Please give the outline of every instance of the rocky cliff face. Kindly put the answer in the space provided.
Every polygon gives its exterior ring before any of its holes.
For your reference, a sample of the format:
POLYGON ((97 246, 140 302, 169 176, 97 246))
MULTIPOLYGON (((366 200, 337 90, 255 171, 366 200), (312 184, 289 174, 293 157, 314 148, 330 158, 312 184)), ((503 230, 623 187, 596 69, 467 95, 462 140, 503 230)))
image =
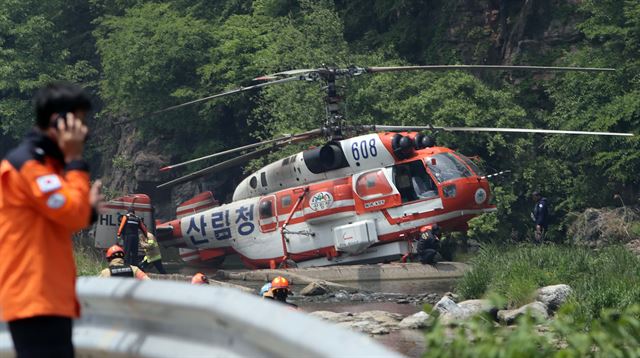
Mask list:
POLYGON ((181 185, 172 189, 156 189, 157 185, 170 180, 171 176, 161 173, 160 168, 170 163, 172 154, 166 150, 164 143, 172 138, 145 138, 133 121, 119 126, 106 125, 109 121, 98 121, 91 136, 100 140, 94 139, 93 158, 93 167, 97 169, 94 176, 103 179, 106 197, 111 198, 133 193, 143 193, 150 196, 154 205, 156 218, 165 219, 175 218, 175 209, 179 204, 205 190, 211 190, 223 186, 224 182, 214 182, 204 185, 202 181, 198 181, 181 185))
POLYGON ((436 38, 435 43, 440 43, 440 52, 443 46, 447 51, 457 54, 469 63, 506 64, 527 64, 544 63, 545 57, 558 50, 565 49, 582 38, 575 25, 582 19, 576 9, 577 0, 527 0, 513 1, 507 0, 477 1, 461 0, 446 4, 438 11, 434 12, 430 21, 435 28, 432 32, 436 38))

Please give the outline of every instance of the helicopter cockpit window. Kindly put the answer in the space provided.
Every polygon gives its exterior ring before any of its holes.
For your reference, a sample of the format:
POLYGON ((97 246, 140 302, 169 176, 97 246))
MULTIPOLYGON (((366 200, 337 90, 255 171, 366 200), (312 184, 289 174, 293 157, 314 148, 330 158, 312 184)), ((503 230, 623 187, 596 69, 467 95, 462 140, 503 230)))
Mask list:
POLYGON ((408 202, 423 199, 427 199, 437 197, 437 187, 427 172, 421 161, 417 160, 412 162, 396 165, 393 167, 393 175, 396 187, 401 195, 402 202, 408 202))
POLYGON ((470 167, 473 172, 478 176, 484 176, 486 173, 471 159, 459 153, 456 153, 457 156, 470 167))
POLYGON ((443 182, 454 179, 473 176, 471 172, 463 162, 450 153, 441 153, 426 159, 426 163, 438 182, 443 182))

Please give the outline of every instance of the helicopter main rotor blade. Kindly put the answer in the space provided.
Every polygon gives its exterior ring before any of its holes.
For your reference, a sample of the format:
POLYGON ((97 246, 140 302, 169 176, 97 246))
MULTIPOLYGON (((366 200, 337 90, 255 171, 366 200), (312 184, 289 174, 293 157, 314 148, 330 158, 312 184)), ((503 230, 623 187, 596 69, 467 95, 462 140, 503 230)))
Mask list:
POLYGON ((279 84, 287 82, 301 80, 305 80, 304 76, 296 76, 292 77, 288 77, 245 87, 241 87, 213 95, 191 101, 176 105, 172 106, 150 113, 152 115, 161 113, 183 107, 191 105, 197 103, 234 94, 252 90, 270 85, 279 84))
POLYGON ((305 137, 307 139, 311 137, 320 135, 323 131, 320 129, 315 129, 310 131, 298 134, 292 135, 286 135, 281 137, 247 145, 224 151, 189 160, 184 162, 166 166, 160 169, 160 171, 166 171, 203 160, 217 157, 259 147, 259 146, 288 141, 296 139, 300 137, 305 137))
POLYGON ((435 130, 440 130, 454 132, 495 132, 518 133, 531 133, 554 134, 588 135, 615 136, 634 136, 634 133, 604 132, 578 131, 566 130, 551 130, 539 129, 517 128, 502 128, 480 127, 453 127, 431 126, 399 126, 377 125, 369 126, 369 130, 376 130, 393 132, 400 131, 412 131, 435 130))
POLYGON ((254 80, 265 81, 265 82, 245 87, 241 87, 231 90, 172 106, 153 112, 148 115, 154 115, 202 102, 234 94, 252 90, 272 85, 285 83, 292 81, 314 81, 326 76, 335 76, 339 77, 346 76, 356 76, 367 73, 377 73, 411 71, 423 70, 430 71, 459 70, 482 70, 486 69, 495 70, 521 70, 544 71, 559 71, 563 72, 572 71, 593 72, 616 71, 612 68, 570 67, 540 66, 499 65, 424 65, 420 66, 401 66, 379 67, 358 67, 354 66, 345 68, 294 69, 254 78, 254 80))
POLYGON ((317 69, 294 69, 292 70, 284 71, 272 74, 264 75, 253 79, 257 81, 260 80, 272 80, 280 78, 292 76, 296 75, 307 74, 311 72, 315 72, 319 70, 317 69))
POLYGON ((402 66, 380 67, 368 67, 364 69, 368 73, 379 73, 392 72, 411 71, 422 70, 433 71, 456 70, 481 70, 485 69, 496 70, 521 70, 544 71, 553 71, 566 72, 570 71, 587 72, 595 72, 616 71, 612 68, 573 67, 538 66, 502 65, 424 65, 422 66, 402 66))
POLYGON ((273 150, 289 144, 311 139, 321 134, 321 129, 316 129, 305 133, 296 135, 273 145, 246 153, 234 158, 208 167, 189 174, 162 184, 158 185, 157 188, 161 188, 170 187, 190 181, 212 173, 219 172, 245 163, 251 160, 259 157, 273 150))
POLYGON ((247 162, 251 160, 259 157, 274 149, 272 147, 259 149, 242 155, 237 157, 211 166, 197 171, 173 180, 164 183, 157 186, 158 189, 169 187, 188 182, 209 174, 222 171, 247 162))

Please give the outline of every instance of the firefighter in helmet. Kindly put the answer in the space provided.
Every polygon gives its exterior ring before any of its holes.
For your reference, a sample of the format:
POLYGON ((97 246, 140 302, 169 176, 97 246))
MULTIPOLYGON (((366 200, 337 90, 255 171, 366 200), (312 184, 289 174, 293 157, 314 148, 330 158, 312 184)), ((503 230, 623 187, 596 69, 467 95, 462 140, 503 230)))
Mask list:
POLYGON ((113 245, 106 251, 106 258, 109 263, 109 267, 102 270, 99 276, 102 277, 122 277, 135 278, 141 280, 148 280, 149 278, 141 269, 136 266, 126 264, 124 260, 125 253, 122 247, 118 245, 113 245))
POLYGON ((289 286, 289 282, 285 277, 279 276, 274 278, 271 282, 271 287, 263 294, 263 298, 273 299, 274 300, 288 305, 296 309, 298 306, 294 304, 286 301, 288 297, 292 292, 289 286))
POLYGON ((440 228, 438 224, 433 224, 431 225, 420 227, 420 238, 417 247, 417 254, 419 259, 422 264, 426 264, 433 265, 437 263, 439 256, 438 252, 440 248, 440 228))
POLYGON ((162 258, 160 248, 156 239, 154 235, 149 231, 146 236, 140 235, 140 240, 141 245, 145 252, 145 256, 141 262, 138 265, 141 269, 146 270, 149 266, 153 265, 161 275, 167 273, 164 268, 162 262, 162 258))
POLYGON ((210 283, 209 279, 208 278, 205 274, 199 272, 194 275, 191 280, 191 284, 195 284, 198 285, 202 284, 205 285, 209 285, 210 283))

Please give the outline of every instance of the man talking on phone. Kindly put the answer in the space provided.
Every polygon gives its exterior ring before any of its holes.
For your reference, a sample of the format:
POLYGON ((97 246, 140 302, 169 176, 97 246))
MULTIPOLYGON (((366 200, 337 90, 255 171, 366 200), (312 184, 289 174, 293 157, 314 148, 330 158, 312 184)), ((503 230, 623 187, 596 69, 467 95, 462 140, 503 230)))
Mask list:
POLYGON ((91 107, 89 98, 80 87, 66 83, 49 84, 37 93, 34 99, 36 114, 35 126, 17 147, 10 151, 0 164, 0 251, 2 255, 0 262, 0 318, 7 322, 18 357, 73 357, 72 332, 72 319, 79 316, 79 306, 75 290, 76 274, 72 244, 72 234, 88 226, 96 216, 96 209, 102 200, 99 181, 90 186, 88 164, 81 158, 88 130, 84 120, 91 107))

